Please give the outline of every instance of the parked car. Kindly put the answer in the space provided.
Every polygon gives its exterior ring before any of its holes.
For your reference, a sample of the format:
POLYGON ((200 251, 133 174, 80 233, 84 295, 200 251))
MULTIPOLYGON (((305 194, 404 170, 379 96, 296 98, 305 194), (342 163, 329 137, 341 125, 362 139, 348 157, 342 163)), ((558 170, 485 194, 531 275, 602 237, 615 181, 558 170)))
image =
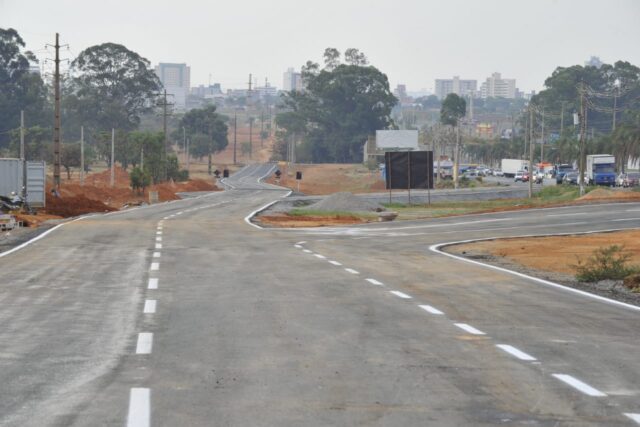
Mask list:
POLYGON ((616 185, 622 187, 632 187, 640 185, 640 173, 636 172, 631 172, 627 173, 620 173, 616 179, 616 185))
POLYGON ((563 183, 565 184, 574 185, 578 185, 579 175, 580 174, 576 171, 572 171, 570 172, 566 172, 563 177, 563 183))
POLYGON ((503 171, 500 169, 494 169, 493 171, 493 175, 499 177, 503 177, 504 175, 503 171))
POLYGON ((528 171, 518 170, 515 175, 514 180, 516 182, 520 181, 521 182, 528 182, 529 180, 529 173, 528 171))

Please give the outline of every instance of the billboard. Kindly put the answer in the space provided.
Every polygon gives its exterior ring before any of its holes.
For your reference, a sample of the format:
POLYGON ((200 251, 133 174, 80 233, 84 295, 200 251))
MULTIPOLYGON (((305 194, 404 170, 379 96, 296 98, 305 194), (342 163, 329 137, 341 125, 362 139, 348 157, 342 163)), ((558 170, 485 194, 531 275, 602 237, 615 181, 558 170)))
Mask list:
POLYGON ((433 151, 412 151, 410 152, 389 152, 385 153, 386 189, 433 189, 433 151))
POLYGON ((388 151, 399 151, 418 150, 418 130, 378 130, 376 133, 376 147, 381 150, 388 151))

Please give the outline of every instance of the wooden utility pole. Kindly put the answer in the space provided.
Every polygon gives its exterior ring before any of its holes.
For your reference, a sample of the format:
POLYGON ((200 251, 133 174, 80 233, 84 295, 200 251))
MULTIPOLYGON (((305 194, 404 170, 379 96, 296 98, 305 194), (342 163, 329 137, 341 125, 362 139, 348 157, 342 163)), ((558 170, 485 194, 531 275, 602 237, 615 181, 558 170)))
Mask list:
POLYGON ((20 115, 21 119, 20 130, 20 158, 22 162, 22 180, 21 197, 25 203, 27 199, 27 166, 25 144, 25 135, 24 112, 22 109, 20 115))
POLYGON ((585 193, 584 183, 585 169, 585 153, 586 113, 586 109, 584 101, 584 84, 585 83, 581 82, 580 87, 580 112, 579 116, 580 132, 580 144, 579 175, 579 180, 580 194, 582 197, 585 193))
POLYGON ((530 102, 529 107, 529 158, 529 176, 528 185, 529 189, 528 194, 529 198, 533 198, 533 175, 532 177, 533 167, 534 150, 533 139, 533 109, 530 102))
POLYGON ((544 162, 544 146, 545 142, 544 137, 545 137, 544 128, 544 118, 545 120, 544 113, 544 107, 542 110, 541 135, 541 152, 540 163, 544 162))
POLYGON ((116 129, 112 128, 111 149, 111 163, 110 186, 113 188, 115 185, 115 130, 116 129))
POLYGON ((460 139, 459 124, 457 124, 455 128, 456 128, 456 140, 455 144, 454 163, 453 177, 454 179, 454 189, 458 189, 459 183, 459 149, 460 139))
POLYGON ((249 132, 249 158, 251 161, 252 157, 252 126, 253 120, 254 118, 250 116, 249 119, 249 123, 250 127, 249 132))
POLYGON ((80 164, 81 162, 80 169, 80 183, 82 187, 84 184, 85 175, 84 154, 84 131, 83 126, 81 126, 81 130, 80 147, 81 155, 80 164))
POLYGON ((54 62, 55 66, 54 79, 54 145, 53 149, 54 153, 54 186, 57 191, 60 187, 60 174, 61 152, 61 138, 60 99, 60 59, 59 52, 60 48, 59 39, 59 33, 56 33, 55 38, 55 57, 54 62))
POLYGON ((264 110, 262 110, 261 113, 261 132, 260 134, 261 148, 263 148, 264 138, 264 110))

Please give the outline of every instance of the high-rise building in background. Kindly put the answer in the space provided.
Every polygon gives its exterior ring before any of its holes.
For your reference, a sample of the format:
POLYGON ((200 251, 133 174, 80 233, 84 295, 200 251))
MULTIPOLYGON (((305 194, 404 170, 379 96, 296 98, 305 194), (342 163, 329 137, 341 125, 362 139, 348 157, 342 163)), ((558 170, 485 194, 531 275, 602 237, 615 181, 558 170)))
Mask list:
POLYGON ((303 91, 304 87, 301 74, 300 72, 296 72, 293 68, 288 68, 286 72, 283 75, 283 86, 282 90, 287 92, 295 90, 298 91, 303 91))
POLYGON ((167 92, 168 95, 172 95, 171 101, 176 109, 183 110, 186 108, 186 100, 190 90, 190 67, 183 63, 160 63, 156 66, 155 71, 167 92))
POLYGON ((468 96, 476 96, 477 88, 477 80, 461 80, 458 76, 454 76, 453 79, 435 79, 435 95, 441 100, 445 98, 448 94, 453 93, 459 96, 467 97, 468 96))
POLYGON ((517 91, 515 79, 503 79, 500 73, 495 72, 481 85, 480 91, 482 99, 491 98, 503 98, 512 99, 516 98, 517 91))

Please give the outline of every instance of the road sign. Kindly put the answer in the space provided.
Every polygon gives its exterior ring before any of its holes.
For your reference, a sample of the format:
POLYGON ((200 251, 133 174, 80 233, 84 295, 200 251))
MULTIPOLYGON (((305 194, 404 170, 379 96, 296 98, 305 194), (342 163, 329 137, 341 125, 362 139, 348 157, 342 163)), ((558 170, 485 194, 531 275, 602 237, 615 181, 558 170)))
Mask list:
POLYGON ((296 173, 296 180, 302 180, 302 172, 298 171, 296 173))
POLYGON ((224 169, 223 172, 223 178, 228 178, 229 176, 229 171, 228 169, 224 169))

